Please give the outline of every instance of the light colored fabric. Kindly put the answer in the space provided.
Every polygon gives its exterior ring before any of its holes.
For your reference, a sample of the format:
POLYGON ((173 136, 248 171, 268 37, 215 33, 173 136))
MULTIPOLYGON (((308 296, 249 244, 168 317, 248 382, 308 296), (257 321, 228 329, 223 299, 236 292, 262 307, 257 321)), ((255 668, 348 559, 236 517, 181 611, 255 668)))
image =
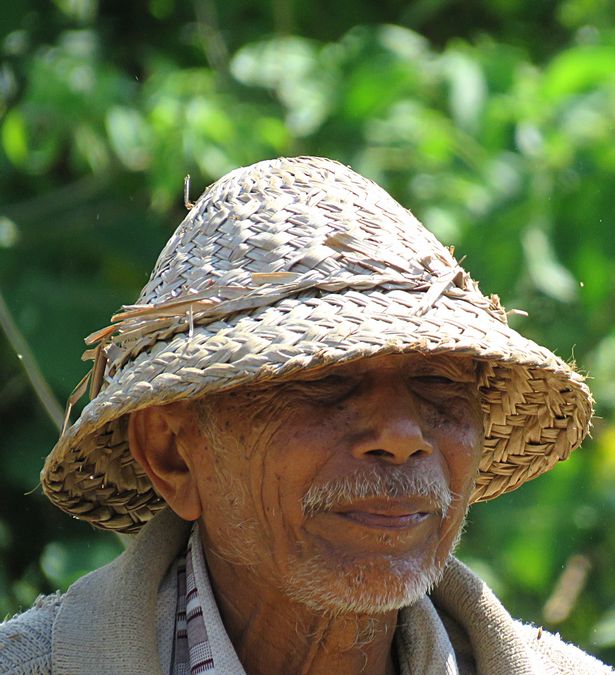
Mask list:
MULTIPOLYGON (((156 675, 161 673, 155 621, 159 586, 165 574, 187 542, 190 524, 179 519, 166 508, 158 518, 152 520, 134 540, 123 554, 111 563, 80 579, 68 590, 53 626, 52 649, 52 661, 54 672, 76 675, 117 675, 124 673, 135 675, 156 675)), ((165 642, 165 649, 170 652, 172 644, 171 634, 165 642)), ((165 651, 164 660, 171 660, 165 651)))
MULTIPOLYGON (((0 626, 0 672, 18 675, 45 673, 80 675, 160 675, 169 673, 174 628, 165 617, 175 612, 177 587, 172 575, 176 558, 186 547, 190 527, 166 509, 151 521, 117 560, 77 581, 62 598, 55 596, 44 600, 27 612, 0 626)), ((395 642, 402 675, 446 674, 473 675, 539 675, 543 674, 605 675, 615 671, 575 647, 544 631, 540 637, 536 628, 514 621, 484 583, 458 561, 452 559, 433 597, 401 611, 395 642)), ((195 567, 195 579, 202 599, 217 675, 244 675, 244 671, 225 631, 206 575, 202 549, 199 545, 200 558, 195 567)))
POLYGON ((177 558, 164 577, 159 588, 156 612, 156 643, 158 647, 159 660, 162 672, 166 675, 171 673, 172 649, 169 649, 169 645, 173 638, 175 627, 175 612, 170 610, 176 602, 177 594, 177 558))
POLYGON ((460 562, 452 559, 441 582, 431 595, 440 613, 445 613, 463 627, 470 643, 477 673, 514 673, 518 675, 550 675, 556 673, 573 673, 577 675, 595 675, 614 671, 572 645, 563 642, 559 637, 530 625, 525 625, 513 619, 485 583, 460 562))
POLYGON ((0 625, 0 673, 15 675, 43 675, 51 672, 51 648, 53 623, 60 609, 62 602, 62 596, 57 594, 45 597, 40 597, 29 610, 5 623, 0 625))
POLYGON ((414 605, 400 612, 396 634, 397 657, 400 669, 400 675, 411 675, 420 673, 422 675, 460 675, 454 650, 443 623, 429 597, 424 597, 414 605))
POLYGON ((478 578, 466 567, 458 561, 453 561, 448 567, 443 579, 432 594, 434 602, 465 628, 473 649, 477 672, 482 673, 513 672, 517 675, 542 675, 549 672, 548 666, 528 641, 523 639, 518 630, 519 624, 513 620, 485 583, 478 578))

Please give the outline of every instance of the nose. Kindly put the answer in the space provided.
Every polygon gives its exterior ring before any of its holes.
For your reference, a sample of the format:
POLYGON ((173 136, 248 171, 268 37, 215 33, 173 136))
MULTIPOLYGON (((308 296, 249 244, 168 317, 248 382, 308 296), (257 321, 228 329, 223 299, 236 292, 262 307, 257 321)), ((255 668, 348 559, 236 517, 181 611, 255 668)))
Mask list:
POLYGON ((374 382, 365 394, 361 403, 363 410, 361 429, 352 448, 352 453, 355 458, 363 460, 378 460, 397 465, 404 464, 410 460, 431 455, 434 451, 432 444, 425 437, 423 433, 424 422, 419 401, 402 380, 393 381, 393 378, 387 378, 379 382, 374 382))

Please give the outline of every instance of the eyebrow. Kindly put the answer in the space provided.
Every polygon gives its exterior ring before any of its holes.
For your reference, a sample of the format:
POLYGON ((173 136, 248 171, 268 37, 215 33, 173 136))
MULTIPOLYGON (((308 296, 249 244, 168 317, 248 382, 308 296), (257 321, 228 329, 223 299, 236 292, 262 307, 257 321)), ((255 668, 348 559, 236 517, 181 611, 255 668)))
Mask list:
MULTIPOLYGON (((440 370, 446 372, 453 373, 457 376, 467 376, 467 382, 476 381, 479 373, 478 368, 478 362, 470 356, 461 355, 457 356, 449 355, 430 356, 417 353, 403 353, 393 356, 406 357, 408 368, 416 367, 417 373, 419 374, 434 370, 440 370)), ((366 371, 360 366, 379 357, 361 358, 344 363, 321 366, 292 374, 279 383, 286 383, 317 380, 333 374, 338 374, 342 376, 361 376, 366 371)))
POLYGON ((321 378, 333 374, 339 374, 341 375, 348 374, 348 368, 343 367, 347 364, 345 364, 338 366, 327 366, 295 374, 295 375, 287 381, 308 381, 321 378))

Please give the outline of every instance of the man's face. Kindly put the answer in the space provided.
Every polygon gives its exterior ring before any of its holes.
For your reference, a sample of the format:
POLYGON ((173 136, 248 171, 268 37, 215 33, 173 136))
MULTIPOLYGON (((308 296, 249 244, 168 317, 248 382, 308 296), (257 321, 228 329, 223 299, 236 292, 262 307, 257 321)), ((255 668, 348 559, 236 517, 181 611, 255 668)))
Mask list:
POLYGON ((385 611, 405 606, 424 594, 437 577, 462 528, 482 449, 483 432, 473 360, 464 357, 407 355, 380 356, 306 374, 295 380, 266 387, 243 388, 203 400, 198 405, 202 438, 194 456, 203 513, 202 527, 207 548, 232 562, 245 565, 261 584, 269 584, 316 610, 370 612, 385 611))

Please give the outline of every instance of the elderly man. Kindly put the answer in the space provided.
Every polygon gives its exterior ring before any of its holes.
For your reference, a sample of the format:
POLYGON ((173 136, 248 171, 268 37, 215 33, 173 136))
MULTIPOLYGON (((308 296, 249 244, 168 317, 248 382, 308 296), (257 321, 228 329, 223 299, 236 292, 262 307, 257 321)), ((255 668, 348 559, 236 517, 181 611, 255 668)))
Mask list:
POLYGON ((65 595, 42 598, 32 609, 4 625, 0 634, 1 672, 296 674, 607 673, 610 669, 557 637, 512 620, 488 588, 452 555, 469 503, 494 498, 545 472, 580 444, 591 422, 591 397, 580 375, 554 355, 511 330, 496 296, 486 297, 446 249, 382 189, 334 161, 303 157, 263 162, 225 176, 202 195, 168 243, 136 305, 124 307, 111 326, 89 337, 91 401, 73 426, 67 426, 41 473, 44 492, 62 509, 103 529, 138 534, 119 559, 76 582, 65 595))

